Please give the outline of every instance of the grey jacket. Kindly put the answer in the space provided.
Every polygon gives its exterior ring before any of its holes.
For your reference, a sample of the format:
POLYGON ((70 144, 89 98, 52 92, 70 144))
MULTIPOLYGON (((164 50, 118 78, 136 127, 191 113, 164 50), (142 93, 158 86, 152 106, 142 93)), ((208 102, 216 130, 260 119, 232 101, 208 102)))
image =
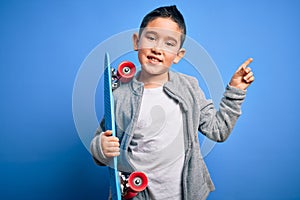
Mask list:
MULTIPOLYGON (((198 138, 198 130, 207 137, 214 141, 221 142, 225 141, 231 132, 237 120, 241 113, 241 105, 247 92, 228 86, 227 87, 217 112, 211 100, 206 100, 204 94, 200 88, 196 79, 186 75, 169 71, 169 81, 163 87, 165 93, 179 103, 183 112, 184 141, 185 143, 185 158, 183 172, 182 192, 184 200, 191 200, 206 199, 209 193, 215 189, 206 166, 200 152, 200 146, 198 138)), ((127 84, 123 84, 117 89, 114 92, 116 119, 116 128, 117 136, 120 140, 120 155, 118 158, 118 166, 120 171, 127 172, 135 171, 128 158, 128 147, 132 137, 138 117, 143 93, 143 84, 135 79, 127 84)), ((100 134, 103 130, 103 126, 100 126, 96 132, 96 134, 91 144, 91 150, 96 163, 100 165, 110 165, 111 159, 107 159, 101 156, 100 138, 100 134)), ((149 199, 147 190, 138 194, 133 200, 144 199, 149 199)))

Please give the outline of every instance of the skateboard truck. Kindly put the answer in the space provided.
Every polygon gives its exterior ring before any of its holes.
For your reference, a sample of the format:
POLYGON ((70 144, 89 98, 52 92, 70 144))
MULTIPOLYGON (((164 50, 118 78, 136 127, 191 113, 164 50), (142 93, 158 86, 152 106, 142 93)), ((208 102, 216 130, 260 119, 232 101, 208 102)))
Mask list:
POLYGON ((135 65, 132 62, 128 61, 124 61, 120 63, 117 70, 116 70, 113 68, 111 68, 112 84, 112 90, 113 90, 119 87, 120 83, 126 83, 130 81, 133 77, 135 75, 136 69, 135 65))
POLYGON ((138 193, 139 192, 143 191, 147 186, 148 184, 148 179, 145 173, 141 172, 132 172, 126 179, 126 177, 125 175, 121 175, 121 182, 122 196, 124 200, 130 199, 136 196, 138 193))

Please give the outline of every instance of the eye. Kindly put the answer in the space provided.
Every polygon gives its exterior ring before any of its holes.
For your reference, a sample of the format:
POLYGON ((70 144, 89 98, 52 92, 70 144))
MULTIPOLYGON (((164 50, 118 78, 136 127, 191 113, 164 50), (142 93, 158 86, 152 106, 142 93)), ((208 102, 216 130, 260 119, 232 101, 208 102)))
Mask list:
POLYGON ((166 44, 166 45, 170 47, 174 47, 176 44, 175 43, 171 41, 167 41, 166 44))
POLYGON ((145 37, 150 41, 155 41, 157 39, 153 36, 148 35, 148 36, 145 37))
POLYGON ((153 42, 151 41, 156 41, 157 39, 157 35, 155 33, 149 32, 145 34, 145 37, 148 41, 153 42))

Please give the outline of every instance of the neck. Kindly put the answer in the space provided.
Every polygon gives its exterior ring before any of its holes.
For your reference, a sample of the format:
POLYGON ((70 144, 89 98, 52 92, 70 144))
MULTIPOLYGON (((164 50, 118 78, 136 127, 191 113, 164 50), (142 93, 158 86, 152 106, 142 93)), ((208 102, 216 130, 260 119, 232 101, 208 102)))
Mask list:
POLYGON ((152 75, 146 73, 142 70, 138 78, 138 80, 144 83, 144 87, 147 88, 155 88, 163 86, 169 79, 168 71, 162 74, 154 75, 150 74, 152 75))

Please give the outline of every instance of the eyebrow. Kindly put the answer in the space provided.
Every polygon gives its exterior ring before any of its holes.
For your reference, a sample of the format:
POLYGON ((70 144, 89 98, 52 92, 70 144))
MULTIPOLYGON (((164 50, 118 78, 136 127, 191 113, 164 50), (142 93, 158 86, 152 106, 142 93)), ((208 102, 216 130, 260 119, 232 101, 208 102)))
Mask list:
POLYGON ((158 33, 154 31, 146 31, 145 34, 151 34, 158 35, 158 33))

